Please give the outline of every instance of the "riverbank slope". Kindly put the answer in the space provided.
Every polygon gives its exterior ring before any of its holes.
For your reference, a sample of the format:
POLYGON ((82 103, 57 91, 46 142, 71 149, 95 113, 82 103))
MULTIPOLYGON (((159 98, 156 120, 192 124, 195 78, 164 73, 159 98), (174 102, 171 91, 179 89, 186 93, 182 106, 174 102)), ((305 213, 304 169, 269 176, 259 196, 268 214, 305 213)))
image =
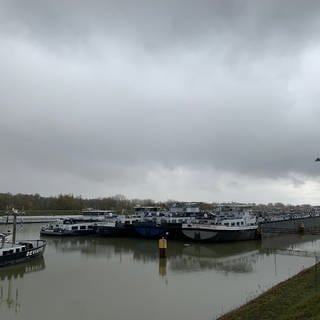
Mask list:
POLYGON ((271 319, 274 320, 311 319, 313 320, 320 319, 320 265, 319 263, 314 266, 303 271, 286 281, 280 283, 266 292, 241 307, 218 318, 218 320, 267 320, 271 319))

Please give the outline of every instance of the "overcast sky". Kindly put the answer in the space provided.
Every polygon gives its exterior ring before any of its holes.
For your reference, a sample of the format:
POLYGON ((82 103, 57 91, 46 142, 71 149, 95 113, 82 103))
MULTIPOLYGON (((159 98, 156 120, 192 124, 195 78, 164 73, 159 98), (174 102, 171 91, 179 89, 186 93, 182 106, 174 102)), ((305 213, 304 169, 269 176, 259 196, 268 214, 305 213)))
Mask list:
POLYGON ((320 155, 320 1, 292 0, 225 0, 221 1, 207 0, 72 0, 66 1, 32 0, 24 1, 2 0, 0 4, 0 192, 39 193, 44 196, 68 193, 85 197, 101 197, 122 194, 129 198, 150 198, 155 200, 208 201, 275 202, 320 204, 320 163, 313 160, 320 155))

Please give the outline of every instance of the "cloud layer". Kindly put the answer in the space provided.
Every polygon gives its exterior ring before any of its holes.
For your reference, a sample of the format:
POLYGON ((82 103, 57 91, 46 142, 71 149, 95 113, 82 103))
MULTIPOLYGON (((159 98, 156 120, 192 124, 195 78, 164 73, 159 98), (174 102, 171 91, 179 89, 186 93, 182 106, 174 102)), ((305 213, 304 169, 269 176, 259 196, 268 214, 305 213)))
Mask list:
POLYGON ((52 194, 67 192, 89 196, 101 196, 122 193, 130 197, 183 200, 273 202, 316 202, 320 169, 313 159, 319 155, 320 119, 318 84, 320 64, 319 57, 320 5, 317 1, 198 1, 95 1, 46 2, 29 0, 27 4, 4 0, 0 6, 0 99, 1 191, 52 194))

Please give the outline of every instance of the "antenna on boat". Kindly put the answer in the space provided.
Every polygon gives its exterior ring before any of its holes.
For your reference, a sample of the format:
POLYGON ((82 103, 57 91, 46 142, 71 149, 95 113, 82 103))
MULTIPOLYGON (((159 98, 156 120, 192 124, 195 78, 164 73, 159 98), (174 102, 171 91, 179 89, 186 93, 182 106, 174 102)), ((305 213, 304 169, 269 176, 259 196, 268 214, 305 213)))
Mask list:
POLYGON ((16 209, 12 208, 13 220, 13 230, 12 239, 12 243, 14 246, 16 239, 16 224, 18 211, 16 209))

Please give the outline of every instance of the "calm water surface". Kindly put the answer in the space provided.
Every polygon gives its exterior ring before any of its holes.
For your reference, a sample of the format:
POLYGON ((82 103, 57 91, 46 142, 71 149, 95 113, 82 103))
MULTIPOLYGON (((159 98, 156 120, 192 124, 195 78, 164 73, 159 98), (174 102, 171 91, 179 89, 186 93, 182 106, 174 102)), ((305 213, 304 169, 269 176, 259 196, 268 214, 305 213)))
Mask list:
MULTIPOLYGON (((63 238, 49 238, 44 258, 36 260, 31 263, 0 269, 0 320, 44 320, 70 319, 149 320, 172 319, 179 320, 212 319, 244 303, 277 283, 314 264, 316 260, 312 253, 319 251, 320 237, 301 237, 297 235, 265 240, 261 242, 252 241, 229 244, 208 244, 204 245, 188 244, 172 241, 168 243, 168 259, 159 263, 157 241, 128 239, 112 239, 93 237, 63 238)), ((24 225, 23 230, 19 230, 18 239, 28 239, 39 238, 40 224, 24 225)))

